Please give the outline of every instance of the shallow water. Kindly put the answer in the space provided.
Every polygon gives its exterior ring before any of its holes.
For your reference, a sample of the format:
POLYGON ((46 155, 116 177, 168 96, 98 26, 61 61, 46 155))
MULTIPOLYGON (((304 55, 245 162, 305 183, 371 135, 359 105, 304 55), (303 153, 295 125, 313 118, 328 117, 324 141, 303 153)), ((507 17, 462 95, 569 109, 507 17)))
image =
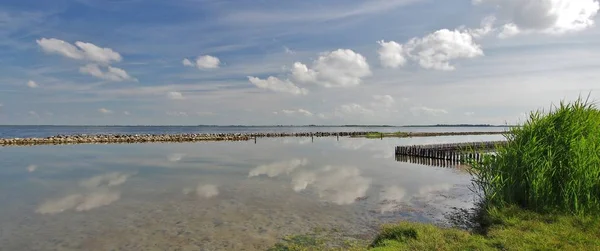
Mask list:
POLYGON ((368 239, 380 223, 404 220, 431 222, 445 221, 443 215, 454 207, 471 207, 474 197, 469 190, 470 176, 459 169, 434 167, 395 161, 394 146, 430 143, 443 143, 503 139, 498 135, 374 140, 343 138, 295 138, 260 139, 255 142, 231 142, 147 144, 75 145, 0 148, 0 250, 264 250, 285 235, 309 232, 317 228, 340 229, 345 235, 368 239))

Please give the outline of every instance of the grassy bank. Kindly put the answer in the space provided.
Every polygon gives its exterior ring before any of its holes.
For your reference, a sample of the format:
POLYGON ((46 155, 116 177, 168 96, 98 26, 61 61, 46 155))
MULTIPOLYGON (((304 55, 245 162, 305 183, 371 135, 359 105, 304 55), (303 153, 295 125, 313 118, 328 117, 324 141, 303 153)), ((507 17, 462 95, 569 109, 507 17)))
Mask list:
MULTIPOLYGON (((477 213, 465 215, 463 220, 473 227, 468 231, 455 228, 441 228, 433 225, 405 222, 382 226, 381 230, 371 243, 354 246, 352 250, 376 250, 380 251, 399 250, 600 250, 600 111, 594 105, 580 99, 570 104, 563 103, 546 113, 540 111, 531 113, 529 118, 522 127, 515 127, 505 134, 508 142, 497 149, 496 158, 485 158, 482 163, 471 162, 471 171, 474 187, 483 194, 477 213)), ((284 247, 280 250, 351 250, 349 249, 331 249, 328 245, 314 246, 306 246, 284 247)), ((374 137, 383 135, 366 135, 374 137)))

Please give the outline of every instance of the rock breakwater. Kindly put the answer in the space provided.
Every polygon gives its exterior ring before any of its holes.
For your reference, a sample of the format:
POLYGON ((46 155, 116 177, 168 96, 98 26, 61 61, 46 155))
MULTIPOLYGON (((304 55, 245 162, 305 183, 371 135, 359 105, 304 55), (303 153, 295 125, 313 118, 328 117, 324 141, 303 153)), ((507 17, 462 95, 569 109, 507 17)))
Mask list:
POLYGON ((38 145, 75 144, 113 143, 139 143, 162 142, 186 142, 209 141, 245 141, 257 138, 290 137, 330 137, 363 136, 371 132, 297 132, 295 133, 226 133, 204 134, 111 134, 89 135, 60 135, 42 138, 16 138, 0 139, 0 146, 38 145))

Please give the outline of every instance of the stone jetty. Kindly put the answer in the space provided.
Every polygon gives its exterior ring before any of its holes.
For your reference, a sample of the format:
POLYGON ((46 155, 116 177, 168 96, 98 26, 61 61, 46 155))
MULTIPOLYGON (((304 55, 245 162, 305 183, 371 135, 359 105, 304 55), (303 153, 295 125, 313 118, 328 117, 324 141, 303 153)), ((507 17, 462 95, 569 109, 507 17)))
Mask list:
POLYGON ((342 137, 366 135, 371 132, 298 132, 294 133, 282 132, 280 133, 226 133, 204 134, 110 134, 88 135, 81 134, 79 135, 60 135, 42 138, 8 138, 0 139, 0 146, 38 145, 73 144, 116 143, 138 143, 161 142, 188 142, 211 141, 245 141, 260 138, 289 137, 342 137))

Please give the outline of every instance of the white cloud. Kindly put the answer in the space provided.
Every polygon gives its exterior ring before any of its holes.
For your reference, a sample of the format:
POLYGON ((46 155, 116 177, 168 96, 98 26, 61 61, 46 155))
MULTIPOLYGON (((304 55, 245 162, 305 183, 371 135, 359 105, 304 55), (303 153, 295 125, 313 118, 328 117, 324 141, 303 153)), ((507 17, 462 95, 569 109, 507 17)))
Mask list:
POLYGON ((28 111, 28 114, 31 116, 35 117, 39 117, 39 114, 37 112, 33 111, 28 111))
POLYGON ((196 59, 196 67, 199 69, 214 69, 219 68, 220 63, 221 63, 219 59, 216 57, 208 55, 204 55, 199 57, 196 59))
POLYGON ((472 35, 464 31, 443 29, 437 31, 422 38, 412 38, 405 46, 407 54, 410 58, 418 62, 420 66, 427 69, 446 70, 446 71, 456 69, 449 61, 464 58, 473 58, 485 55, 479 45, 474 42, 472 35))
POLYGON ((98 112, 105 114, 110 114, 114 112, 105 108, 101 108, 97 110, 99 111, 98 112))
POLYGON ((386 42, 382 40, 378 42, 380 46, 378 52, 381 64, 385 67, 392 68, 396 68, 405 65, 407 61, 404 51, 403 46, 393 41, 386 42))
POLYGON ((341 107, 336 108, 335 113, 337 116, 360 115, 373 115, 374 111, 363 106, 359 104, 353 103, 349 104, 345 104, 340 106, 341 107))
POLYGON ((123 111, 123 114, 129 116, 130 114, 131 113, 127 111, 123 111))
POLYGON ((283 47, 286 54, 292 55, 296 54, 296 52, 288 47, 286 46, 283 47))
POLYGON ((276 92, 290 93, 296 95, 304 95, 308 94, 308 90, 304 89, 297 86, 293 83, 288 80, 281 80, 278 78, 271 76, 266 79, 261 79, 256 77, 248 76, 249 81, 256 86, 263 89, 267 89, 276 92))
POLYGON ((81 73, 90 75, 98 78, 116 82, 129 81, 137 81, 137 79, 133 78, 124 70, 116 67, 108 66, 106 72, 102 71, 99 65, 95 64, 87 64, 87 65, 80 67, 79 70, 81 73))
POLYGON ((370 68, 365 58, 361 55, 349 49, 340 49, 330 52, 321 54, 318 59, 314 61, 311 68, 299 62, 293 64, 291 77, 294 81, 299 83, 314 84, 320 85, 328 88, 333 87, 347 87, 359 85, 363 78, 372 75, 370 68))
POLYGON ((512 23, 508 23, 510 24, 505 24, 502 28, 501 32, 498 35, 499 38, 509 38, 517 35, 521 32, 519 28, 514 24, 512 23))
MULTIPOLYGON (((456 69, 451 63, 452 60, 483 56, 484 54, 479 44, 475 43, 472 31, 442 29, 421 38, 413 38, 403 45, 399 45, 393 41, 387 42, 379 41, 380 46, 379 53, 383 65, 387 67, 396 67, 404 65, 403 60, 406 58, 416 61, 420 66, 426 69, 431 69, 449 71, 456 69)), ((486 31, 478 31, 481 35, 486 31)))
POLYGON ((181 111, 179 112, 167 112, 166 114, 170 116, 181 117, 188 117, 188 113, 187 112, 183 112, 181 111))
POLYGON ((300 109, 296 110, 282 110, 281 112, 287 115, 301 114, 302 115, 309 117, 313 116, 313 112, 312 114, 310 111, 303 109, 300 109))
POLYGON ((465 112, 464 115, 469 117, 474 115, 476 113, 472 112, 465 112))
POLYGON ((31 80, 30 79, 27 83, 27 86, 30 88, 36 88, 40 86, 35 82, 36 81, 31 80))
POLYGON ((395 101, 393 97, 389 95, 374 95, 372 98, 376 100, 372 103, 371 102, 371 106, 376 107, 381 107, 379 106, 386 107, 391 107, 395 105, 395 101))
POLYGON ((249 172, 248 177, 254 177, 262 175, 265 175, 272 178, 280 175, 285 173, 289 175, 290 173, 299 167, 308 165, 308 159, 291 159, 293 160, 270 163, 272 164, 261 165, 253 169, 249 172))
POLYGON ((184 58, 182 62, 183 65, 186 66, 193 67, 196 65, 188 59, 186 58, 184 58))
POLYGON ((177 100, 181 100, 185 99, 183 95, 182 94, 182 93, 174 91, 170 91, 172 92, 168 92, 167 95, 168 99, 177 100))
POLYGON ((550 34, 563 34, 569 32, 581 31, 589 28, 596 24, 594 20, 600 8, 600 3, 595 0, 473 0, 473 4, 486 4, 497 7, 498 13, 498 19, 505 23, 501 37, 506 37, 520 33, 527 33, 536 32, 550 34))
POLYGON ((439 109, 431 108, 423 106, 416 106, 418 107, 413 107, 410 109, 413 114, 413 115, 417 116, 421 114, 423 114, 431 116, 438 116, 444 114, 448 114, 448 111, 447 111, 443 109, 439 109))
POLYGON ((66 57, 79 60, 87 60, 103 64, 108 64, 112 62, 120 62, 122 59, 121 55, 109 48, 102 48, 93 44, 79 41, 75 42, 75 46, 65 41, 53 38, 48 39, 46 38, 41 38, 40 40, 36 40, 37 43, 45 52, 50 53, 59 54, 66 57))

